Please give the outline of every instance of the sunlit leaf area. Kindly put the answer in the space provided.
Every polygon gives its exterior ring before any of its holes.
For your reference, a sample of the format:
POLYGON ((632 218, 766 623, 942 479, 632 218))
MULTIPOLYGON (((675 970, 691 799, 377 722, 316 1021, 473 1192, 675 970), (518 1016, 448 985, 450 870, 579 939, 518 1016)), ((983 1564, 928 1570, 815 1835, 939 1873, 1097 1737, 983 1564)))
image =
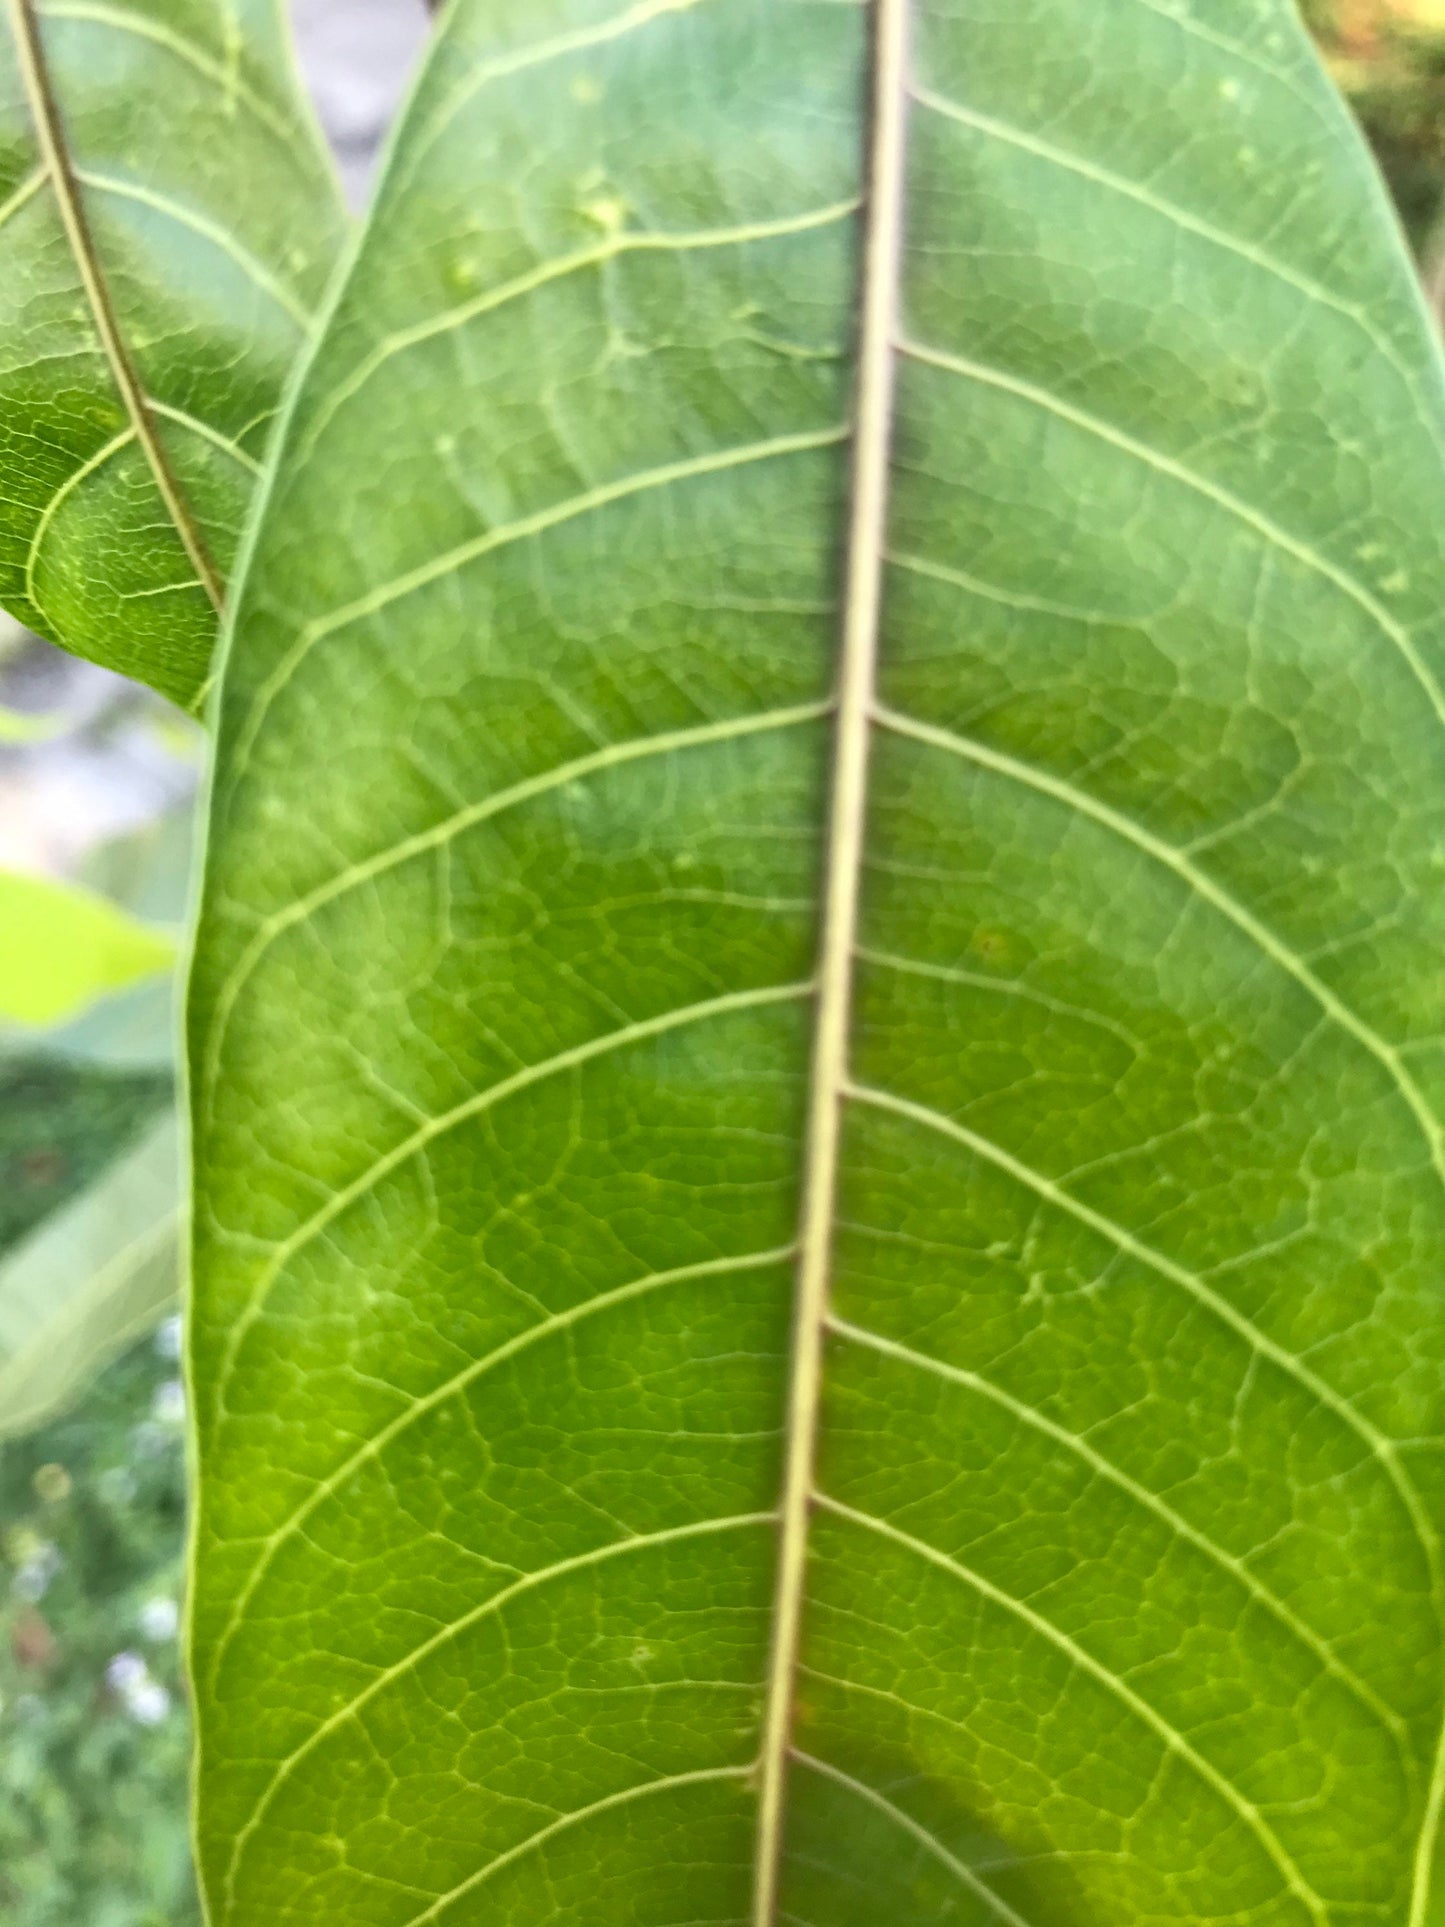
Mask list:
MULTIPOLYGON (((268 42, 252 82, 265 111, 247 122, 208 119, 190 72, 156 108, 155 151, 198 177, 193 220, 248 284, 242 340, 201 312, 178 324, 168 290, 125 283, 139 340, 163 345, 173 327, 195 345, 193 378, 141 416, 165 441, 151 459, 93 371, 72 381, 74 309, 48 280, 63 209, 30 254, 10 255, 0 220, 0 334, 18 286, 43 310, 45 380, 10 414, 0 458, 27 486, 0 489, 0 592, 24 621, 0 617, 0 1927, 200 1927, 189 1810, 193 1721, 180 1644, 186 1590, 187 1400, 179 1303, 187 1215, 180 1184, 182 972, 208 754, 199 716, 212 686, 217 619, 289 370, 318 313, 355 204, 427 22, 398 0, 312 0, 300 9, 304 76, 341 167, 338 185, 319 146, 275 138, 273 123, 297 78, 268 42), (98 443, 109 480, 87 510, 47 507, 46 463, 59 459, 49 425, 58 394, 73 432, 98 443), (158 525, 154 476, 194 488, 197 518, 134 548, 131 538, 158 525), (124 550, 141 558, 126 576, 75 558, 124 550), (160 666, 144 686, 129 675, 143 660, 160 666)), ((1445 0, 1301 0, 1327 69, 1359 118, 1388 184, 1434 318, 1445 317, 1445 0)), ((1028 1913, 963 1914, 920 1860, 907 1927, 1022 1920, 1028 1913)), ((159 163, 104 191, 117 234, 172 186, 159 163)), ((858 1373, 856 1400, 885 1399, 891 1360, 881 1340, 858 1373)), ((878 1165, 903 1161, 909 1118, 901 1100, 878 1131, 878 1165)), ((601 187, 590 188, 596 246, 607 246, 619 216, 601 187)), ((86 72, 86 7, 72 5, 67 58, 86 72)), ((244 1735, 234 1773, 239 1811, 254 1806, 244 1735)), ((844 1894, 835 1917, 871 1927, 883 1914, 844 1894)), ((767 344, 781 368, 824 358, 791 342, 767 344)), ((267 1918, 264 1864, 245 1923, 267 1918)), ((812 1823, 824 1830, 846 1811, 820 1797, 812 1823)), ((465 260, 445 299, 473 299, 465 260)), ((260 1645, 257 1678, 288 1659, 260 1645)), ((222 1745, 218 1780, 217 1811, 231 1798, 222 1745)), ((898 1552, 897 1534, 875 1550, 880 1572, 898 1552)), ((879 1815, 852 1816, 866 1848, 879 1815)), ((1307 1910, 1258 1918, 1325 1922, 1307 1910)), ((767 1135, 762 1113, 738 1132, 767 1135)), ((1374 1694, 1349 1673, 1342 1691, 1374 1694)), ((659 788, 658 814, 681 807, 659 788)), ((699 1481, 717 1468, 700 1450, 699 1481)), ((652 1655, 636 1643, 639 1678, 652 1655)), ((380 919, 367 941, 384 950, 380 919)))

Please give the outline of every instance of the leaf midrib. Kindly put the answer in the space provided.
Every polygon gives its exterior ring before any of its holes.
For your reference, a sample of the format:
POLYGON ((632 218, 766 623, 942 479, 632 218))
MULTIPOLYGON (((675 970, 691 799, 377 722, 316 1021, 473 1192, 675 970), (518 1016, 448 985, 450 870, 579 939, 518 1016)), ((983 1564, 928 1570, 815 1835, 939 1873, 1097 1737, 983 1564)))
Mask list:
MULTIPOLYGON (((791 1743, 810 1517, 820 1498, 814 1480, 829 1294, 842 1109, 851 1092, 848 1048, 866 807, 868 749, 873 723, 885 721, 874 700, 886 539, 895 360, 900 353, 946 362, 953 373, 985 372, 929 353, 898 330, 908 110, 919 97, 909 71, 908 38, 912 0, 872 0, 872 125, 864 192, 865 223, 852 482, 820 956, 803 1179, 803 1202, 788 1403, 779 1553, 763 1743, 758 1769, 759 1803, 752 1927, 776 1927, 791 1743)), ((1125 437, 1127 448, 1215 499, 1354 600, 1393 644, 1438 717, 1445 721, 1445 692, 1416 648, 1409 630, 1348 574, 1212 485, 1125 437)), ((1381 1061, 1427 1139, 1433 1167, 1445 1182, 1445 1129, 1390 1048, 1306 972, 1318 1001, 1381 1061)), ((1442 1715, 1411 1872, 1408 1927, 1422 1927, 1433 1886, 1435 1846, 1445 1808, 1445 1720, 1442 1715)), ((1414 1484, 1390 1447, 1386 1461, 1423 1543, 1437 1602, 1441 1591, 1441 1546, 1414 1484)), ((1291 1890, 1317 1921, 1324 1905, 1270 1831, 1268 1845, 1291 1890)), ((1076 412, 1020 383, 1072 419, 1076 412)), ((1078 424, 1099 433, 1100 425, 1079 415, 1078 424)))
POLYGON ((753 1900, 753 1927, 773 1927, 777 1919, 787 1783, 815 1468, 863 859, 871 708, 874 700, 890 476, 897 308, 901 269, 911 0, 877 0, 872 14, 870 134, 865 171, 862 274, 852 470, 820 948, 805 1145, 796 1294, 786 1423, 777 1574, 761 1756, 753 1900))

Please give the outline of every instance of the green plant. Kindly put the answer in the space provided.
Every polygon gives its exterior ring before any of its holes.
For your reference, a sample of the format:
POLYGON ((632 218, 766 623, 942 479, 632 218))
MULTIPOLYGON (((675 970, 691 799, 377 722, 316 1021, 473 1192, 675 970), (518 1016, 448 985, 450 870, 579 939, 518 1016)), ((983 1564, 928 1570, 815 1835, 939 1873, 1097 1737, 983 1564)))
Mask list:
POLYGON ((1436 0, 1368 0, 1352 5, 1346 0, 1316 0, 1304 10, 1317 31, 1333 74, 1362 123, 1389 182, 1397 208, 1422 259, 1438 312, 1441 294, 1436 284, 1442 271, 1442 217, 1445 213, 1445 11, 1436 0))
MULTIPOLYGON (((168 985, 155 978, 45 1027, 15 1023, 0 1032, 0 1918, 9 1927, 181 1927, 198 1918, 184 1808, 189 1725, 174 1636, 182 1561, 184 1433, 176 1407, 178 1319, 126 1351, 126 1341, 175 1307, 178 1177, 168 985), (120 1349, 124 1353, 96 1379, 97 1368, 120 1349)), ((53 918, 32 950, 48 986, 94 984, 114 934, 174 926, 189 842, 183 816, 104 848, 87 865, 87 880, 117 907, 106 913, 95 896, 31 895, 30 903, 53 918)), ((0 976, 25 988, 8 924, 0 976)))
POLYGON ((0 1918, 11 1927, 186 1927, 199 1919, 188 1845, 184 1794, 189 1738, 176 1637, 184 1496, 183 1432, 174 1396, 176 1363, 148 1337, 112 1365, 91 1389, 83 1406, 0 1450, 0 1897, 0 1918))
POLYGON ((102 1364, 174 1306, 177 1291, 180 1232, 180 1160, 173 1096, 175 927, 183 909, 191 843, 188 810, 98 851, 84 888, 0 873, 0 1084, 10 1212, 0 1206, 0 1439, 24 1433, 74 1400, 102 1364))
MULTIPOLYGON (((1437 1927, 1445 1907, 1437 1844, 1445 1786, 1441 1038, 1442 364, 1403 246, 1362 147, 1284 0, 453 0, 363 231, 295 377, 252 509, 223 642, 211 820, 189 1016, 196 1232, 190 1353, 199 1471, 192 1630, 201 1880, 214 1927, 912 1922, 1437 1927)), ((169 0, 173 35, 213 30, 169 0)))
MULTIPOLYGON (((174 1347, 147 1340, 133 1347, 89 1387, 82 1408, 0 1444, 0 1920, 13 1927, 184 1927, 198 1917, 187 1848, 184 1795, 188 1732, 172 1626, 180 1583, 184 1463, 175 1389, 174 1347), (147 1671, 126 1696, 108 1678, 117 1659, 142 1658, 147 1671)), ((16 1326, 13 1249, 96 1215, 133 1147, 171 1100, 170 1075, 33 1054, 0 1066, 0 1431, 37 1414, 75 1360, 57 1344, 42 1353, 26 1376, 24 1356, 5 1353, 16 1326)), ((87 1278, 68 1279, 51 1267, 62 1327, 87 1278)))

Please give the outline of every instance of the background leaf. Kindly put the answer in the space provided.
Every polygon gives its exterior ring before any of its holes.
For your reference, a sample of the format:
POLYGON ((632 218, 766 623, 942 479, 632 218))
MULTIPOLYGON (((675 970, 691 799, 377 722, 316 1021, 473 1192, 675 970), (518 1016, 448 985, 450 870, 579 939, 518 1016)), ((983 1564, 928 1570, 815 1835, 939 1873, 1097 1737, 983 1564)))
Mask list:
POLYGON ((0 458, 8 478, 0 519, 0 601, 38 633, 195 707, 207 677, 219 601, 285 378, 303 341, 340 239, 339 194, 293 72, 278 0, 53 0, 8 0, 7 24, 0 27, 0 458))
POLYGON ((154 1325, 177 1297, 180 1220, 178 1135, 174 1112, 169 1109, 136 1146, 114 1162, 104 1175, 0 1260, 0 1436, 22 1434, 63 1408, 113 1354, 154 1325))
POLYGON ((126 1069, 55 1060, 39 1054, 7 1055, 0 1065, 0 1186, 0 1252, 6 1252, 32 1233, 50 1215, 65 1208, 125 1155, 170 1101, 172 1086, 168 1072, 136 1067, 126 1069))
MULTIPOLYGON (((53 1058, 124 1071, 163 1069, 173 1074, 181 1022, 178 1009, 183 995, 182 969, 176 968, 114 993, 37 1037, 18 1032, 15 1043, 32 1049, 39 1045, 53 1058)), ((146 923, 177 929, 187 918, 192 876, 195 812, 190 798, 137 831, 113 839, 92 852, 84 868, 83 882, 146 923)))
MULTIPOLYGON (((0 1436, 19 1436, 68 1406, 109 1359, 175 1303, 179 1287, 180 1162, 173 1088, 176 1024, 174 950, 166 945, 161 968, 132 986, 64 1010, 65 1021, 48 1029, 0 1024, 0 1102, 9 1126, 0 1138, 0 1179, 14 1208, 0 1215, 0 1436)), ((35 978, 48 986, 92 979, 114 935, 109 920, 119 916, 128 938, 154 939, 133 912, 175 920, 182 911, 190 862, 191 814, 188 806, 95 852, 87 867, 90 880, 119 902, 46 884, 45 910, 30 939, 46 966, 35 978), (103 912, 97 953, 96 906, 103 912)), ((27 947, 19 938, 0 949, 18 968, 27 947)))
POLYGON ((853 1023, 842 1138, 819 1444, 783 1833, 757 1832, 784 1463, 794 1242, 804 1155, 854 350, 868 25, 901 17, 807 0, 467 0, 450 12, 347 285, 300 390, 247 570, 231 650, 194 1004, 199 1532, 194 1628, 202 1874, 217 1927, 741 1923, 776 1857, 758 1919, 830 1927, 889 1919, 1063 1927, 1227 1919, 1262 1927, 1423 1927, 1439 1904, 1442 1564, 1441 1061, 1442 377, 1406 259, 1366 160, 1284 0, 918 0, 888 537, 853 1023))
POLYGON ((39 743, 54 739, 64 731, 67 720, 44 714, 34 714, 0 706, 0 744, 6 745, 39 743))
POLYGON ((147 925, 90 889, 51 878, 0 871, 0 1017, 38 1027, 76 1016, 107 993, 171 972, 176 956, 175 940, 166 932, 147 925))

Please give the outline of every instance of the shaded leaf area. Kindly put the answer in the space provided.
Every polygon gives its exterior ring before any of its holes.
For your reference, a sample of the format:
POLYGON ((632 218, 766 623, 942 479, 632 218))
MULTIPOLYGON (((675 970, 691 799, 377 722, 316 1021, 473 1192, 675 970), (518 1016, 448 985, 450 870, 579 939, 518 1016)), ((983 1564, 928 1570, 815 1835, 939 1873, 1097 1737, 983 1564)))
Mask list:
POLYGON ((237 607, 193 1007, 200 1503, 195 1631, 202 1875, 216 1927, 743 1923, 759 1852, 780 1854, 789 1927, 925 1920, 1054 1927, 1224 1920, 1262 1927, 1425 1927, 1441 1795, 1442 1081, 1442 378, 1412 272, 1363 149, 1285 0, 919 0, 914 27, 897 411, 853 1033, 836 1092, 846 1127, 786 1833, 758 1844, 754 1800, 769 1650, 847 471, 869 14, 831 0, 465 0, 448 15, 350 279, 299 390, 237 607))
POLYGON ((53 0, 12 0, 0 37, 0 460, 7 478, 0 514, 0 601, 38 633, 195 707, 207 680, 218 607, 285 379, 302 344, 341 238, 339 195, 294 75, 277 0, 53 0))
POLYGON ((197 1927, 200 1919, 189 1855, 186 1790, 190 1740, 175 1633, 185 1498, 183 1435, 173 1393, 176 1362, 146 1338, 100 1376, 81 1409, 0 1448, 0 1914, 13 1927, 197 1927))

